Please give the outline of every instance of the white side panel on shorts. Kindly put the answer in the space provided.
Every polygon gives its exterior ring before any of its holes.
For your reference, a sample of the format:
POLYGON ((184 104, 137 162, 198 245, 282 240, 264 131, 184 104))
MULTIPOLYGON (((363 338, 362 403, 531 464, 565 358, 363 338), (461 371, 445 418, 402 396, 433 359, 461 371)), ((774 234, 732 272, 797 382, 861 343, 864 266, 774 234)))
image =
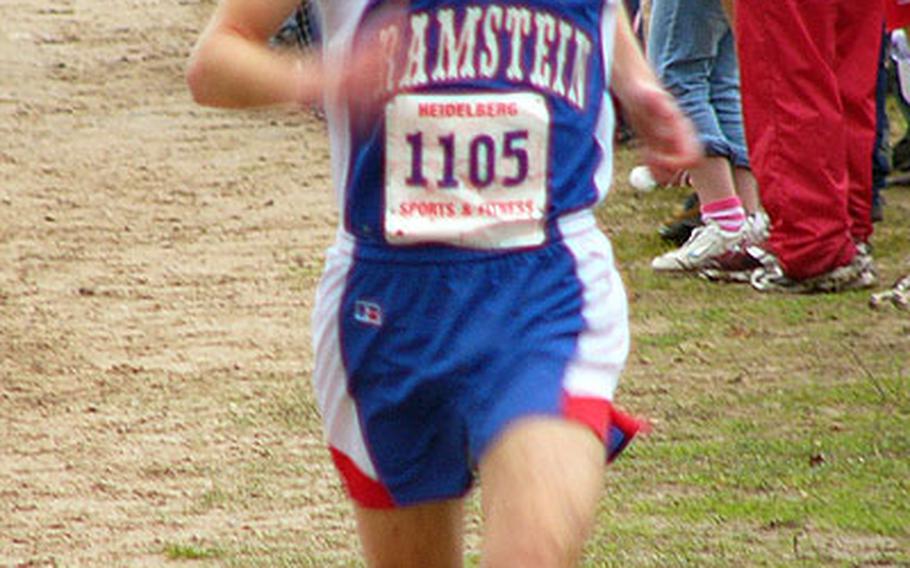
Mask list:
POLYGON ((627 300, 622 280, 615 266, 611 244, 605 235, 597 229, 587 230, 575 236, 572 228, 562 228, 565 236, 565 243, 576 258, 578 274, 584 289, 582 315, 586 323, 586 329, 580 336, 576 354, 566 371, 563 388, 569 395, 612 399, 628 354, 630 340, 629 333, 627 300))
MULTIPOLYGON (((560 220, 560 228, 565 238, 565 243, 576 258, 578 275, 584 286, 583 315, 587 328, 580 336, 576 356, 566 371, 564 388, 569 395, 612 399, 628 354, 630 340, 629 335, 627 299, 621 278, 616 268, 611 243, 598 229, 584 230, 579 217, 574 215, 560 220)), ((595 172, 594 181, 600 200, 604 199, 611 185, 613 170, 613 137, 615 114, 610 93, 605 91, 595 137, 603 155, 595 172)), ((609 1, 604 3, 601 23, 601 38, 604 62, 611 62, 613 57, 617 10, 617 2, 609 1)), ((607 67, 604 71, 609 87, 611 68, 607 67)))
POLYGON ((349 457, 365 475, 375 480, 377 475, 368 451, 360 425, 355 403, 347 391, 347 376, 342 357, 339 314, 347 277, 353 263, 349 241, 341 240, 328 250, 326 268, 318 289, 312 319, 313 338, 315 358, 314 384, 317 401, 323 417, 325 435, 329 445, 349 457))

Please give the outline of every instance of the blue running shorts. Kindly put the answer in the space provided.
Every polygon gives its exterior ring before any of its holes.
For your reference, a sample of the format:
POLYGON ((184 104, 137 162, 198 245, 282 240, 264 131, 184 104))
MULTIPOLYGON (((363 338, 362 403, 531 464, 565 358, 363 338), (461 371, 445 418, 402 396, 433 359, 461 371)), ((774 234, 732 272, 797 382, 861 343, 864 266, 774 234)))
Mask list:
POLYGON ((559 224, 563 238, 537 248, 490 254, 464 260, 441 262, 420 254, 372 254, 343 233, 329 251, 312 318, 316 359, 314 383, 331 453, 349 494, 361 507, 390 508, 460 497, 470 489, 477 465, 496 438, 513 422, 527 416, 561 416, 587 425, 607 443, 610 457, 622 450, 639 425, 613 409, 611 402, 629 347, 626 295, 607 239, 597 228, 592 215, 587 211, 559 224))

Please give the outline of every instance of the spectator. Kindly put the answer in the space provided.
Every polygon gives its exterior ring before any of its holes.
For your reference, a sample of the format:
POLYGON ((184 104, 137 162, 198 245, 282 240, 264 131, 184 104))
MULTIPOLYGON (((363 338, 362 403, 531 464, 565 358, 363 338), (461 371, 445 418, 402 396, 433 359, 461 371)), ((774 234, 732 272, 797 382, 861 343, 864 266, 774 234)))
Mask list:
MULTIPOLYGON (((903 28, 892 31, 889 36, 890 43, 889 48, 890 57, 892 64, 891 68, 893 75, 891 85, 895 92, 896 96, 897 107, 906 123, 910 123, 910 44, 908 44, 906 32, 903 28)), ((891 164, 894 171, 904 173, 910 171, 910 129, 908 129, 899 141, 894 144, 891 156, 892 160, 891 164)))
POLYGON ((885 189, 888 176, 891 170, 891 162, 889 158, 889 145, 888 135, 890 127, 886 107, 886 101, 888 90, 887 49, 888 34, 884 31, 880 52, 876 88, 876 131, 872 162, 872 201, 871 216, 873 223, 884 221, 884 198, 880 193, 885 189))
MULTIPOLYGON (((910 3, 906 0, 886 0, 886 23, 892 37, 892 51, 897 69, 899 105, 906 119, 909 107, 907 94, 910 90, 910 49, 907 42, 907 27, 910 23, 910 3)), ((910 309, 910 271, 897 278, 890 289, 873 295, 870 300, 870 305, 876 309, 886 303, 890 303, 902 309, 910 309)), ((910 158, 900 165, 910 169, 910 158)), ((906 133, 903 141, 910 139, 906 133)), ((895 155, 895 162, 899 159, 895 155)))
POLYGON ((697 271, 712 266, 715 260, 747 242, 755 244, 764 240, 767 223, 760 209, 756 181, 750 169, 743 129, 739 88, 739 77, 733 33, 719 0, 653 0, 649 25, 647 54, 665 87, 675 96, 682 109, 695 124, 707 158, 688 170, 688 177, 698 196, 702 226, 694 229, 688 239, 679 249, 668 252, 653 259, 653 270, 665 272, 697 271))
MULTIPOLYGON (((771 235, 762 252, 752 246, 750 282, 759 291, 828 292, 873 286, 877 279, 868 243, 873 231, 871 215, 871 157, 875 136, 875 81, 884 13, 883 0, 827 0, 819 3, 802 0, 737 0, 735 7, 745 124, 752 165, 761 189, 761 200, 771 219, 771 235)), ((736 269, 746 264, 739 258, 736 269)))

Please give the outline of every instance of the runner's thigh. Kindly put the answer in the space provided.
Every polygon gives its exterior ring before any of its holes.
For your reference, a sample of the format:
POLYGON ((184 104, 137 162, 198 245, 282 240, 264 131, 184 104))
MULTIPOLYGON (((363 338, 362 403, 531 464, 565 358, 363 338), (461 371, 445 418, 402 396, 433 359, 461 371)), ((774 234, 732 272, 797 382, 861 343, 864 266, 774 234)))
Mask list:
POLYGON ((462 502, 458 500, 448 500, 421 505, 392 509, 376 509, 356 507, 357 522, 365 557, 370 568, 439 568, 460 567, 462 563, 462 502))
POLYGON ((577 560, 593 524, 601 490, 605 456, 604 445, 590 429, 578 423, 555 418, 533 417, 513 423, 501 436, 481 462, 480 473, 485 515, 484 555, 486 566, 572 566, 577 560))

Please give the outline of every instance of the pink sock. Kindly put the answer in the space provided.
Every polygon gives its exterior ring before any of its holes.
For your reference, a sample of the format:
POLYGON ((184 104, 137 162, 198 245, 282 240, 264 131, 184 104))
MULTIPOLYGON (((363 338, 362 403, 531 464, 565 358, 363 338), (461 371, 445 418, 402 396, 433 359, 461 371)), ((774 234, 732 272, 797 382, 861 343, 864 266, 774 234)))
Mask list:
POLYGON ((738 196, 732 196, 702 205, 700 209, 702 220, 705 222, 712 220, 718 224, 724 231, 731 232, 735 232, 740 230, 745 222, 746 218, 745 211, 738 196))

